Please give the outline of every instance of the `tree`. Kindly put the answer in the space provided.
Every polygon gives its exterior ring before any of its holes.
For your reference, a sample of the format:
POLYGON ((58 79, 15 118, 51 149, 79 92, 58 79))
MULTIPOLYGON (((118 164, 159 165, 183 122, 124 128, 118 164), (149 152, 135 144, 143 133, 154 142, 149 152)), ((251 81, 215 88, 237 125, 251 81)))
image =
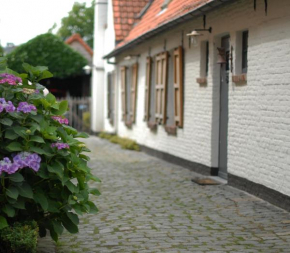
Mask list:
POLYGON ((54 77, 60 78, 64 78, 76 75, 81 74, 83 70, 82 68, 87 65, 87 61, 84 57, 64 43, 59 37, 50 33, 46 33, 38 36, 24 44, 18 47, 13 51, 7 55, 8 63, 8 67, 18 72, 23 72, 23 68, 22 65, 24 62, 35 66, 48 66, 49 70, 53 73, 54 77))
POLYGON ((93 42, 94 20, 94 1, 93 1, 91 6, 87 8, 85 3, 77 3, 77 2, 74 4, 72 9, 67 17, 62 18, 61 25, 57 33, 58 37, 59 36, 64 40, 76 33, 79 33, 87 44, 92 48, 93 48, 93 42))

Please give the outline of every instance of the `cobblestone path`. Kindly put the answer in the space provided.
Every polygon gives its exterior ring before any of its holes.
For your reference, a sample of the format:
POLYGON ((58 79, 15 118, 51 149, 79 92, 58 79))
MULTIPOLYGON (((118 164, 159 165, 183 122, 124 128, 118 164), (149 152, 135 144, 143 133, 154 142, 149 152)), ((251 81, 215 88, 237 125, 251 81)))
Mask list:
POLYGON ((109 252, 142 253, 164 252, 168 253, 179 252, 266 252, 290 252, 290 214, 257 198, 235 189, 226 185, 212 186, 200 186, 191 182, 191 178, 197 175, 188 170, 152 157, 140 152, 123 150, 105 140, 101 140, 92 136, 88 141, 88 146, 92 149, 91 158, 91 166, 95 174, 103 180, 98 186, 103 194, 99 197, 94 199, 100 211, 98 215, 87 215, 81 219, 80 233, 75 235, 64 234, 58 244, 58 253, 96 252, 105 253, 109 252))

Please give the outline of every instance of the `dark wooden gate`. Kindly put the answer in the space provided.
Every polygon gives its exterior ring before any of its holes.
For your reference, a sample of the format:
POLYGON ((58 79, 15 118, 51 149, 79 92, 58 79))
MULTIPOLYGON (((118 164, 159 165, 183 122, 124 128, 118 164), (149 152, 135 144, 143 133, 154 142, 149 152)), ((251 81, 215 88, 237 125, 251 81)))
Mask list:
POLYGON ((91 98, 89 97, 78 98, 76 97, 69 97, 71 98, 63 99, 68 101, 68 105, 69 109, 65 116, 69 121, 69 125, 75 128, 79 131, 83 131, 89 133, 91 129, 91 98))

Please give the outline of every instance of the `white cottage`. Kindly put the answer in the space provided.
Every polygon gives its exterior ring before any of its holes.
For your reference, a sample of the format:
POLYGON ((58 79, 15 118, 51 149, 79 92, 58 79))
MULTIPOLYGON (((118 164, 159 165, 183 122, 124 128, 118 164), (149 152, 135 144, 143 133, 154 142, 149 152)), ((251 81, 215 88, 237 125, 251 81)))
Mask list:
POLYGON ((152 1, 112 0, 98 0, 96 4, 96 38, 104 38, 95 42, 93 94, 94 107, 93 131, 116 132, 118 135, 136 140, 147 152, 206 175, 216 175, 228 180, 229 184, 254 194, 284 208, 290 210, 290 38, 290 0, 156 0, 152 1), (118 25, 124 25, 126 13, 130 20, 127 30, 118 25), (128 16, 132 9, 136 10, 132 21, 128 16), (134 4, 143 2, 136 9, 134 4), (123 36, 118 36, 120 27, 123 36), (118 14, 122 20, 118 24, 118 14), (120 6, 125 9, 120 12, 120 6))

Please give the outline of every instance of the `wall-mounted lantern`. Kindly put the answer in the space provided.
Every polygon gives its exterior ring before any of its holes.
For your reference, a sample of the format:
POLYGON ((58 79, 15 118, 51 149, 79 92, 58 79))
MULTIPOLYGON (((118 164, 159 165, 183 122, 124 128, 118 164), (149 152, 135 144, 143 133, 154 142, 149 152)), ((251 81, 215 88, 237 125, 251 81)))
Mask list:
POLYGON ((227 62, 226 59, 226 55, 225 48, 221 48, 220 47, 216 48, 218 49, 218 57, 217 64, 225 64, 227 62))
POLYGON ((88 65, 87 65, 83 67, 83 69, 86 75, 89 75, 91 73, 92 67, 88 65))
POLYGON ((134 58, 137 58, 141 55, 137 54, 139 55, 129 55, 125 57, 124 58, 125 61, 128 61, 134 58))
POLYGON ((198 40, 199 36, 203 36, 203 34, 198 32, 202 31, 206 31, 210 33, 212 32, 212 28, 211 27, 208 29, 195 29, 190 33, 187 34, 187 35, 190 39, 190 43, 194 45, 194 47, 198 46, 198 40))

